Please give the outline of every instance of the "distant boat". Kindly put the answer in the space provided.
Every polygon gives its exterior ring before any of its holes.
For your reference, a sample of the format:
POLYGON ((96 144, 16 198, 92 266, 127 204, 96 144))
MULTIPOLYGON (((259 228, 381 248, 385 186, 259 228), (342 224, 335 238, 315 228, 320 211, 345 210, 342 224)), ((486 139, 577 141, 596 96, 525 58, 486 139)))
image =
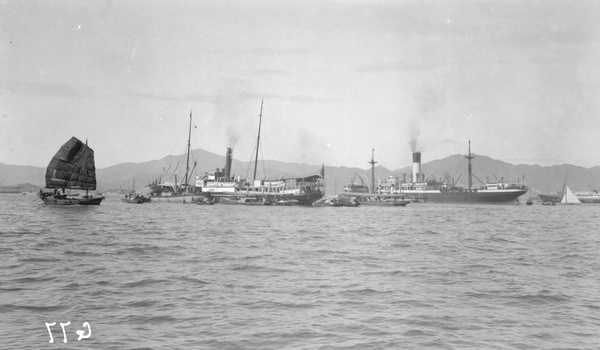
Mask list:
POLYGON ((371 181, 372 179, 371 189, 365 185, 363 180, 359 177, 361 181, 360 185, 355 184, 354 178, 351 183, 345 186, 345 191, 339 194, 339 198, 348 198, 352 199, 358 203, 357 205, 391 206, 405 206, 411 202, 405 199, 405 196, 399 193, 398 186, 396 179, 391 177, 380 182, 375 191, 375 164, 378 163, 374 161, 374 148, 372 151, 372 158, 369 164, 371 164, 371 181))
POLYGON ((202 205, 214 205, 216 202, 216 198, 212 197, 206 197, 206 198, 192 202, 193 204, 202 205))
MULTIPOLYGON (((563 188, 558 190, 560 190, 560 192, 557 191, 552 193, 538 194, 538 198, 544 203, 545 202, 560 203, 564 195, 564 185, 563 183, 563 188)), ((566 182, 566 175, 565 177, 565 184, 566 182)))
POLYGON ((299 201, 294 199, 288 198, 276 198, 273 203, 274 205, 285 206, 291 206, 299 204, 299 201))
POLYGON ((317 207, 325 206, 340 207, 358 207, 361 203, 354 197, 343 196, 335 196, 327 198, 322 198, 317 200, 312 203, 312 206, 317 207))
POLYGON ((367 186, 363 180, 359 175, 355 173, 355 175, 351 182, 346 184, 344 188, 345 193, 346 192, 361 193, 370 193, 369 187, 367 186), (357 176, 361 183, 359 184, 355 183, 357 176))
POLYGON ((122 198, 121 201, 126 203, 137 204, 141 204, 145 202, 144 199, 139 197, 140 196, 130 198, 129 195, 126 195, 125 198, 122 198))
POLYGON ((333 197, 329 203, 329 205, 337 207, 358 207, 361 203, 354 197, 340 196, 336 196, 338 197, 333 197))
POLYGON ((265 196, 258 197, 256 196, 243 196, 239 198, 229 197, 224 197, 220 198, 220 203, 223 204, 248 205, 273 205, 273 200, 265 196))
POLYGON ((89 195, 89 190, 96 190, 96 177, 94 155, 94 151, 81 141, 73 137, 63 145, 54 156, 47 167, 46 176, 46 188, 55 190, 52 192, 45 192, 41 190, 38 195, 46 205, 99 205, 105 197, 89 195), (64 192, 68 189, 71 190, 86 190, 85 196, 71 197, 64 192))
POLYGON ((147 203, 151 202, 151 197, 138 194, 135 190, 135 178, 133 178, 132 184, 132 188, 128 195, 127 193, 124 198, 121 199, 122 202, 130 203, 135 204, 140 204, 147 203))
POLYGON ((580 192, 574 193, 580 201, 582 203, 600 203, 600 194, 598 190, 594 190, 590 192, 580 192))
POLYGON ((357 199, 361 205, 380 206, 407 206, 411 201, 405 200, 403 196, 394 196, 376 195, 369 197, 363 197, 359 196, 357 199))
POLYGON ((201 193, 201 189, 199 187, 189 185, 191 175, 196 167, 196 163, 194 163, 194 167, 190 170, 190 165, 189 161, 190 155, 191 140, 192 112, 190 112, 187 148, 186 170, 185 174, 184 181, 180 183, 177 182, 177 176, 173 175, 175 182, 168 181, 164 182, 160 179, 147 186, 149 189, 149 193, 152 202, 171 202, 188 203, 202 201, 207 197, 201 193))
POLYGON ((152 202, 150 197, 146 197, 138 194, 132 193, 133 194, 125 195, 125 197, 121 199, 122 202, 134 204, 140 204, 152 202))
POLYGON ((548 194, 539 194, 538 196, 543 203, 545 202, 549 202, 556 203, 561 201, 563 196, 562 194, 550 194, 546 193, 548 194))
POLYGON ((581 203, 577 197, 578 196, 575 196, 568 186, 565 186, 565 194, 562 200, 561 199, 561 204, 581 204, 581 203))
POLYGON ((529 192, 530 190, 530 195, 526 202, 526 205, 532 205, 533 203, 533 199, 531 195, 532 190, 530 187, 529 192))
POLYGON ((577 197, 573 193, 567 185, 567 175, 565 175, 565 179, 563 185, 563 197, 560 203, 563 204, 581 204, 581 203, 577 197))

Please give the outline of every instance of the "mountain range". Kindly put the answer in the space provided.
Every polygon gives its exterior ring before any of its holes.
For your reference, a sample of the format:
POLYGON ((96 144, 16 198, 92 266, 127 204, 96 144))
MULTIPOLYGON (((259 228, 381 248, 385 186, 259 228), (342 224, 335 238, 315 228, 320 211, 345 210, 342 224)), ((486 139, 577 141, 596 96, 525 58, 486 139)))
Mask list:
MULTIPOLYGON (((543 167, 536 165, 515 165, 481 155, 474 155, 473 166, 473 185, 478 187, 482 182, 501 180, 512 183, 524 183, 531 188, 533 194, 561 191, 565 180, 573 191, 587 191, 600 188, 600 166, 586 168, 567 164, 543 167)), ((185 172, 186 155, 169 155, 158 160, 136 163, 128 162, 97 170, 98 191, 113 191, 134 189, 139 190, 157 179, 175 181, 174 173, 178 182, 184 181, 185 172)), ((467 160, 461 155, 453 155, 445 158, 423 163, 421 169, 427 178, 445 179, 455 183, 459 186, 467 187, 467 160)), ((16 186, 25 184, 39 188, 44 186, 46 169, 41 167, 0 164, 0 186, 16 186)), ((371 184, 371 168, 332 167, 324 165, 327 195, 339 193, 348 182, 371 184)), ((273 178, 319 174, 323 165, 293 163, 271 160, 259 160, 257 168, 257 178, 273 178)), ((195 176, 224 167, 225 157, 199 148, 190 152, 190 171, 192 175, 189 182, 193 184, 195 176)), ((381 166, 374 167, 376 180, 383 179, 391 176, 410 179, 412 171, 412 164, 399 169, 391 170, 381 166)), ((232 173, 243 178, 252 178, 254 163, 240 161, 233 158, 232 173)))

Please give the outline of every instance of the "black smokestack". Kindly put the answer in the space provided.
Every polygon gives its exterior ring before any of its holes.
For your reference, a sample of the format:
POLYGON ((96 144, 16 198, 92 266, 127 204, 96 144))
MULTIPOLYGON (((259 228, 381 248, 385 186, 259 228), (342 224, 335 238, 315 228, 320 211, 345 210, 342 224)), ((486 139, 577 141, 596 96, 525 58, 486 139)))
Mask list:
POLYGON ((229 181, 229 179, 231 175, 232 155, 232 148, 227 148, 226 158, 225 163, 225 174, 224 174, 226 181, 229 181))
POLYGON ((421 163, 421 153, 419 152, 415 152, 412 154, 413 158, 413 163, 421 163))
POLYGON ((418 182, 421 172, 421 153, 419 152, 415 152, 411 155, 413 155, 413 164, 412 181, 414 182, 418 182))

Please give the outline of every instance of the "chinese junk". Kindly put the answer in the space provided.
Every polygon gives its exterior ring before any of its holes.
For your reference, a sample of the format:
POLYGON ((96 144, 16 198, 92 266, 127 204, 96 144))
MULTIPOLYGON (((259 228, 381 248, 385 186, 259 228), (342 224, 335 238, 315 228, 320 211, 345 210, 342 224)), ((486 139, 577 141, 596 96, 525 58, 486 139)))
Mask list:
POLYGON ((484 183, 481 188, 474 188, 472 184, 472 172, 471 159, 475 158, 471 154, 469 141, 469 155, 464 157, 468 159, 468 188, 457 187, 448 183, 434 180, 425 180, 424 176, 421 172, 421 153, 413 153, 413 180, 409 183, 403 183, 401 189, 401 193, 413 200, 428 202, 441 202, 452 203, 475 202, 486 202, 490 203, 507 202, 515 201, 520 196, 529 191, 525 185, 507 184, 502 181, 494 183, 484 183))
POLYGON ((96 177, 94 157, 94 151, 81 141, 73 137, 62 146, 54 156, 47 167, 46 176, 46 188, 55 190, 52 192, 44 192, 40 190, 39 196, 46 205, 99 205, 105 197, 95 197, 89 194, 89 190, 96 191, 96 177), (77 190, 85 190, 85 196, 72 196, 64 192, 68 189, 77 190))

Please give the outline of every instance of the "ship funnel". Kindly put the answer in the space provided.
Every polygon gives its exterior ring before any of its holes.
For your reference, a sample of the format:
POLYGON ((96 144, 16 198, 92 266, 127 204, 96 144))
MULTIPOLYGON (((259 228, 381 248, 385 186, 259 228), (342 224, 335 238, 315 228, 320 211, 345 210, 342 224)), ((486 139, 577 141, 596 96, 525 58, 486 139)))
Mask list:
POLYGON ((225 163, 225 172, 224 176, 227 182, 229 179, 231 175, 232 155, 232 148, 227 148, 226 158, 225 163))
POLYGON ((421 153, 419 152, 415 152, 412 154, 413 158, 413 164, 412 181, 415 182, 419 182, 419 180, 421 172, 421 153))

